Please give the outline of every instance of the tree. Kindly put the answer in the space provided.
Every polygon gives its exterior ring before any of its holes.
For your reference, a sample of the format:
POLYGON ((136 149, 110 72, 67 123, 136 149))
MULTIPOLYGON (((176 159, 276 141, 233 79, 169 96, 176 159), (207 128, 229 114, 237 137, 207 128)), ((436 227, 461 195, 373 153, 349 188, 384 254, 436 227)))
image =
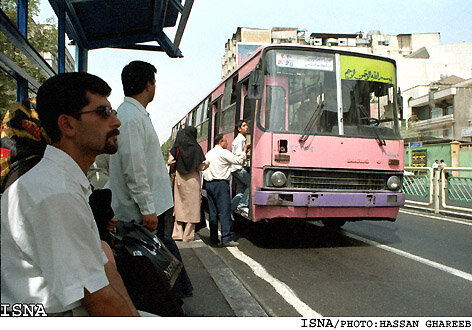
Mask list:
POLYGON ((162 144, 161 149, 165 160, 167 161, 170 149, 172 148, 174 141, 172 138, 172 136, 170 136, 166 142, 162 144))
MULTIPOLYGON (((32 17, 36 16, 39 12, 39 0, 28 0, 28 32, 27 36, 30 43, 39 53, 43 53, 48 52, 57 57, 57 42, 58 38, 57 27, 52 18, 48 19, 46 24, 36 24, 32 17)), ((0 50, 13 61, 41 84, 48 78, 33 64, 29 61, 23 53, 19 50, 7 39, 5 35, 0 34, 0 50)), ((9 106, 16 102, 16 80, 0 69, 0 89, 3 93, 0 93, 0 118, 3 118, 5 113, 9 106)), ((16 0, 1 0, 0 7, 14 24, 16 24, 16 17, 17 9, 16 0)), ((29 96, 33 98, 34 94, 29 96)))

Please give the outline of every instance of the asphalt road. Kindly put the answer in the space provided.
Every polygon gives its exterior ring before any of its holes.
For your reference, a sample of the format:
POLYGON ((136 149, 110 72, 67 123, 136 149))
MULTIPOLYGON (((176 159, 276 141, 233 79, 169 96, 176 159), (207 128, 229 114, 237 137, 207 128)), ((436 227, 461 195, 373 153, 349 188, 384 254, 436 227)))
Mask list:
MULTIPOLYGON (((472 222, 465 220, 434 216, 405 210, 400 213, 396 222, 383 222, 365 221, 346 224, 341 231, 331 230, 318 223, 252 223, 238 220, 236 228, 240 235, 240 247, 215 249, 217 253, 257 300, 270 316, 315 316, 338 317, 361 316, 394 316, 398 317, 431 316, 442 317, 451 316, 472 317, 472 222)), ((204 240, 208 230, 201 230, 200 235, 204 240)))

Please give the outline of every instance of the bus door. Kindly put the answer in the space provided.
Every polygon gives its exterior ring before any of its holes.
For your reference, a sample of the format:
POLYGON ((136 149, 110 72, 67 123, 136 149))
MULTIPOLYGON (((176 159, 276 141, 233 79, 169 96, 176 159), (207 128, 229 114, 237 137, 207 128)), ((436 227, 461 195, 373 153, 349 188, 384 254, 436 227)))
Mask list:
MULTIPOLYGON (((241 83, 240 94, 241 104, 239 108, 240 110, 239 116, 239 120, 245 120, 248 126, 248 132, 246 136, 246 141, 252 143, 252 139, 254 127, 254 120, 256 104, 257 101, 248 97, 248 85, 249 81, 248 79, 241 83)), ((248 167, 250 167, 251 162, 250 162, 252 151, 251 153, 252 147, 248 153, 248 167)))
POLYGON ((217 98, 217 99, 212 102, 210 106, 210 110, 211 118, 209 126, 209 132, 213 133, 209 135, 208 140, 208 150, 211 150, 214 144, 214 139, 219 132, 220 123, 221 96, 217 98))
POLYGON ((288 90, 288 79, 285 77, 270 77, 267 82, 266 90, 265 109, 265 119, 266 127, 270 127, 272 132, 272 150, 271 165, 273 165, 274 160, 279 162, 279 159, 275 160, 274 155, 288 152, 290 141, 288 141, 287 136, 280 135, 287 132, 289 123, 288 90), (281 134, 277 134, 278 131, 281 134))
POLYGON ((228 150, 232 150, 232 141, 234 140, 235 126, 235 122, 237 115, 239 112, 238 106, 241 102, 238 99, 240 85, 236 82, 238 77, 236 74, 226 80, 225 84, 224 91, 221 108, 221 117, 220 122, 219 133, 225 135, 228 143, 228 150))

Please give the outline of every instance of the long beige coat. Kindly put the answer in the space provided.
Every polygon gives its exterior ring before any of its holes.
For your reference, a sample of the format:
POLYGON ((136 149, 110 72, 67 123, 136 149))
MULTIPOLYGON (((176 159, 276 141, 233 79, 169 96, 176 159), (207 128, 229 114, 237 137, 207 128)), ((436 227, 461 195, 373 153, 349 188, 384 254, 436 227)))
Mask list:
MULTIPOLYGON (((200 171, 202 171, 208 167, 207 160, 199 166, 199 168, 192 172, 187 174, 182 174, 176 170, 174 185, 174 207, 175 221, 184 222, 196 223, 200 222, 201 189, 200 171)), ((173 157, 170 153, 168 163, 171 164, 175 162, 173 157)))

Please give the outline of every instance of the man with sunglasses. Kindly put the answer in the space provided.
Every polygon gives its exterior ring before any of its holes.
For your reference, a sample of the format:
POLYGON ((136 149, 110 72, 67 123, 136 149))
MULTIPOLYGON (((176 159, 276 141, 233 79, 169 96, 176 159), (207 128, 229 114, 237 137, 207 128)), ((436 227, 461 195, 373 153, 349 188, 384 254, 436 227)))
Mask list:
POLYGON ((116 152, 120 123, 107 98, 111 91, 107 83, 98 77, 85 73, 75 72, 60 74, 49 79, 39 88, 37 96, 37 112, 42 125, 51 141, 39 163, 15 182, 5 191, 1 201, 1 298, 2 304, 35 304, 42 307, 48 315, 68 316, 83 315, 138 316, 137 312, 129 297, 115 266, 110 263, 102 250, 95 221, 88 202, 91 190, 85 174, 97 155, 116 152))

